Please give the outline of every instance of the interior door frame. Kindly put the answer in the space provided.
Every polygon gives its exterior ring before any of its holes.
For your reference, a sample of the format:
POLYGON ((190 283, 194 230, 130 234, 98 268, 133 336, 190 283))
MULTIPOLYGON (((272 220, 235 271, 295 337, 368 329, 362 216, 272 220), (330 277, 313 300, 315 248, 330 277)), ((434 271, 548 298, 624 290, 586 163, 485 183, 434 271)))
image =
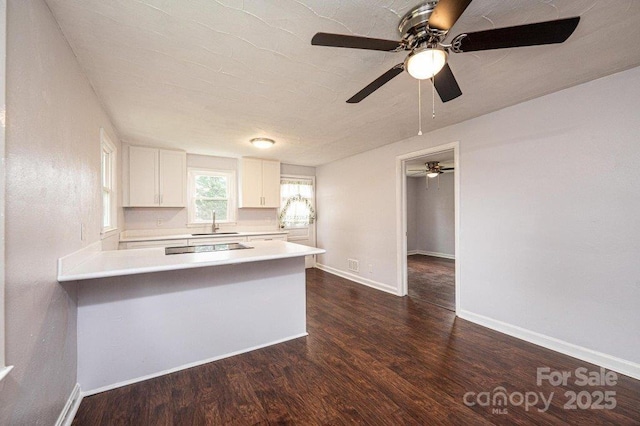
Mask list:
POLYGON ((14 368, 11 366, 6 366, 5 351, 5 243, 5 200, 6 178, 6 158, 5 121, 7 113, 6 108, 6 46, 7 24, 7 4, 5 0, 0 0, 0 217, 0 259, 0 381, 14 368))
POLYGON ((408 296, 407 257, 407 191, 406 162, 417 158, 452 150, 454 154, 454 206, 455 246, 454 250, 455 260, 455 312, 457 316, 460 311, 460 287, 461 283, 460 266, 461 262, 459 238, 460 230, 460 176, 459 151, 459 141, 453 142, 401 155, 396 157, 396 189, 397 233, 397 281, 399 285, 399 296, 408 296))

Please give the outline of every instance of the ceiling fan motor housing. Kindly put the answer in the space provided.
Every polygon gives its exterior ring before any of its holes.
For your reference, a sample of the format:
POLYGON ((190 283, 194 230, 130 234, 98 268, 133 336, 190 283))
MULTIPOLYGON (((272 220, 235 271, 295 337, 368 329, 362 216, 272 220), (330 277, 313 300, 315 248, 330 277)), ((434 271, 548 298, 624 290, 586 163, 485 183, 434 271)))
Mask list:
POLYGON ((422 4, 408 12, 400 21, 398 28, 404 42, 406 50, 412 50, 417 47, 423 47, 435 48, 444 37, 446 35, 446 31, 436 29, 428 27, 428 21, 435 7, 438 3, 438 0, 431 0, 422 4))

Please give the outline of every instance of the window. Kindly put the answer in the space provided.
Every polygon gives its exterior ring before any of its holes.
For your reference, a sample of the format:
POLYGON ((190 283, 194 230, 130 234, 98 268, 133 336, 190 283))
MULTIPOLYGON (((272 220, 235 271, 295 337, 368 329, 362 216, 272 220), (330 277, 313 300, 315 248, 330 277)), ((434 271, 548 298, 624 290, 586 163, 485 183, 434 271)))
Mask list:
POLYGON ((280 212, 279 219, 280 227, 289 229, 294 228, 304 228, 314 223, 315 217, 315 212, 313 206, 314 195, 313 192, 313 178, 296 177, 292 178, 283 177, 281 180, 281 191, 280 212))
POLYGON ((213 210, 216 214, 216 223, 227 223, 234 222, 236 213, 235 192, 235 184, 236 180, 234 171, 227 171, 200 169, 189 169, 188 174, 188 194, 189 198, 188 211, 190 224, 196 224, 211 223, 213 216, 213 210))
POLYGON ((116 172, 117 151, 114 144, 112 143, 104 129, 100 129, 101 147, 101 162, 102 208, 102 234, 117 229, 117 211, 116 172))

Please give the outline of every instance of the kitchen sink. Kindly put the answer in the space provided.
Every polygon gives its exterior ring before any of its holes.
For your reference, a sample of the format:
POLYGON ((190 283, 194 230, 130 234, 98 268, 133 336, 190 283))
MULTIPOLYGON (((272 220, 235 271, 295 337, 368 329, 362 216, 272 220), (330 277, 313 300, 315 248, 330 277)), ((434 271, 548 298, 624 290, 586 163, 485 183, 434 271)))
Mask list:
POLYGON ((222 244, 203 245, 191 246, 169 247, 165 247, 165 255, 192 253, 212 252, 219 251, 223 251, 245 249, 249 249, 254 248, 240 243, 226 243, 222 244))
POLYGON ((206 236, 225 235, 231 235, 238 234, 238 232, 216 232, 214 233, 195 233, 190 235, 195 236, 206 236))

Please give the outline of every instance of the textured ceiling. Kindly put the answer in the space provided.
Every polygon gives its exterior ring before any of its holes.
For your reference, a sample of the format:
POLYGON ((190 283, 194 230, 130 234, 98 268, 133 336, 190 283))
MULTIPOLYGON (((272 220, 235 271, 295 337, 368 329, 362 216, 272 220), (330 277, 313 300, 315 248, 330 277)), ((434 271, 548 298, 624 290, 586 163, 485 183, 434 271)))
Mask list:
MULTIPOLYGON (((398 39, 398 19, 420 1, 384 0, 189 0, 46 0, 124 141, 182 149, 196 153, 227 156, 260 156, 300 165, 319 165, 415 135, 418 127, 417 82, 405 72, 359 104, 345 104, 345 100, 404 58, 406 54, 310 46, 310 39, 318 31, 398 39), (259 151, 248 144, 250 138, 260 136, 275 138, 277 145, 269 151, 259 151)), ((458 80, 464 96, 444 104, 435 98, 436 119, 431 119, 431 83, 423 82, 423 131, 435 129, 625 69, 640 65, 640 0, 474 0, 450 33, 450 37, 459 33, 581 15, 582 19, 576 31, 565 44, 450 55, 449 63, 458 80)))

